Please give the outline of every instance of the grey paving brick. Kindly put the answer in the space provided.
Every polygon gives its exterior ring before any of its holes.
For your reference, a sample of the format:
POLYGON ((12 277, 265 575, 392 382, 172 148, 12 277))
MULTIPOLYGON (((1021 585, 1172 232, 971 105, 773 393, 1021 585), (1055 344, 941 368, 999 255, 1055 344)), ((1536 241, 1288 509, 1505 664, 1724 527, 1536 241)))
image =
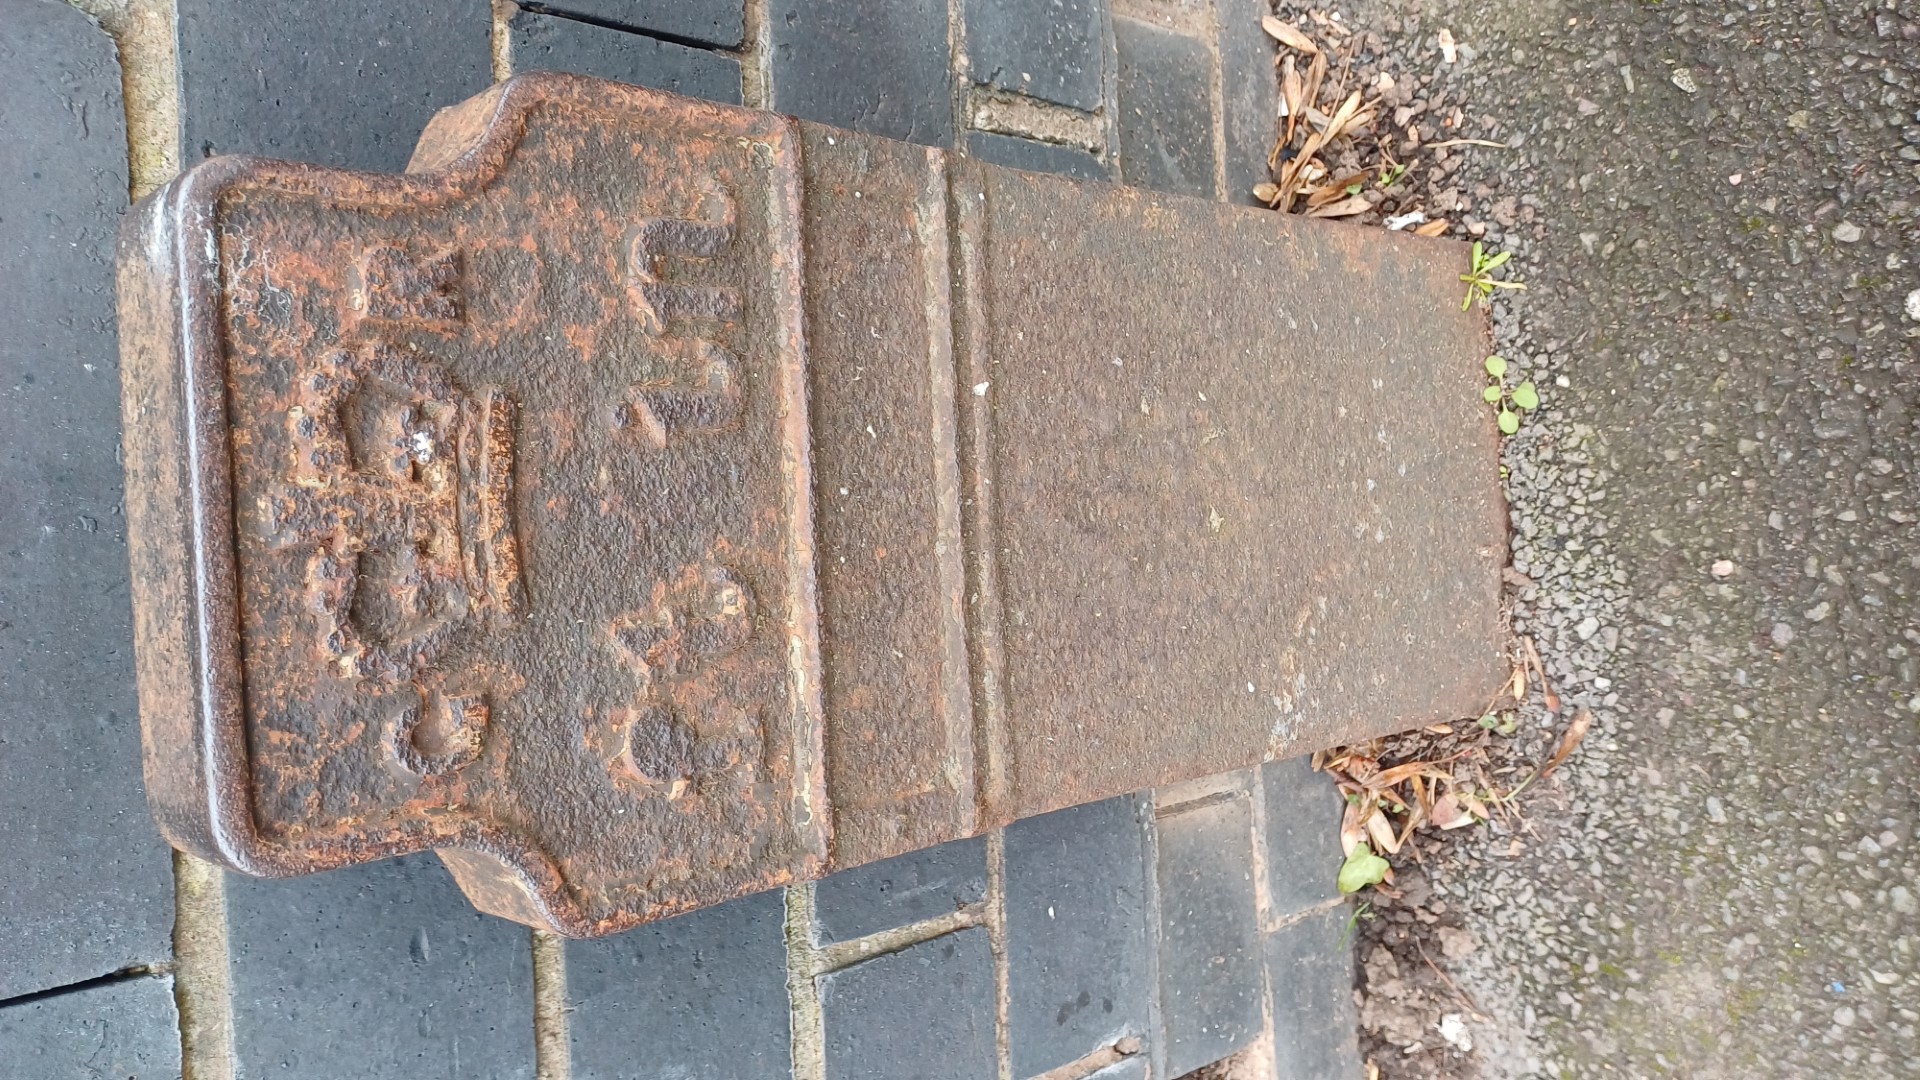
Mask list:
POLYGON ((985 928, 972 928, 923 942, 822 977, 820 989, 827 1080, 991 1080, 997 1073, 994 1025, 994 986, 990 948, 985 928))
POLYGON ((437 110, 468 98, 491 84, 491 0, 257 0, 177 0, 184 165, 218 153, 249 153, 363 169, 402 170, 422 129, 437 110))
POLYGON ((1347 928, 1352 908, 1338 904, 1273 932, 1267 939, 1267 960, 1273 997, 1274 1049, 1277 1080, 1319 1080, 1326 1077, 1356 1077, 1363 1074, 1356 1042, 1357 1018, 1353 995, 1353 954, 1347 928))
POLYGON ((126 206, 128 177, 119 72, 112 43, 84 14, 57 0, 0 0, 0 68, 8 77, 0 102, 0 256, 11 269, 0 292, 0 674, 0 843, 10 869, 0 899, 0 998, 18 996, 168 957, 172 912, 171 857, 148 819, 142 789, 122 488, 113 258, 118 214, 126 206))
POLYGON ((965 7, 966 45, 971 76, 976 83, 1091 112, 1103 104, 1102 82, 1105 6, 1100 0, 967 0, 965 7))
POLYGON ((948 18, 945 0, 780 0, 769 7, 772 32, 772 108, 776 111, 864 132, 931 145, 950 146, 954 138, 949 70, 948 18))
POLYGON ((1251 193, 1253 186, 1269 179, 1266 161, 1278 132, 1278 83, 1273 66, 1275 48, 1271 38, 1260 30, 1260 18, 1271 11, 1269 0, 1215 0, 1219 33, 1218 45, 1222 77, 1226 183, 1229 202, 1258 205, 1251 193))
POLYGON ((816 923, 821 941, 841 941, 905 925, 952 912, 985 896, 986 869, 984 838, 972 838, 902 855, 831 875, 815 884, 816 923))
POLYGON ((526 8, 570 16, 617 28, 680 39, 693 43, 728 48, 737 47, 743 43, 744 5, 741 0, 540 0, 520 5, 526 8))
POLYGON ((568 996, 571 1006, 571 1055, 574 1080, 783 1080, 790 1075, 790 1011, 785 976, 784 892, 774 890, 656 923, 607 939, 567 942, 568 996))
POLYGON ((95 984, 70 992, 0 1006, 0 1080, 169 1080, 180 1075, 180 1039, 170 977, 138 977, 95 984))
POLYGON ((615 80, 724 103, 739 104, 742 98, 739 61, 721 54, 579 21, 521 10, 510 20, 513 71, 562 71, 615 80))
POLYGON ((1229 1055, 1252 1039, 1262 1026, 1263 983, 1252 872, 1250 801, 1243 793, 1205 799, 1162 815, 1157 822, 1160 919, 1160 1007, 1168 1072, 1176 1077, 1229 1055))
POLYGON ((1109 168, 1093 154, 1081 148, 986 132, 971 132, 968 137, 968 153, 972 156, 997 164, 1033 172, 1053 173, 1085 180, 1110 180, 1109 168))
POLYGON ((1342 857, 1338 836, 1344 805, 1328 776, 1312 771, 1309 757, 1301 757, 1262 766, 1270 905, 1273 917, 1282 918, 1338 897, 1337 879, 1342 857))
POLYGON ((1019 821, 1005 832, 1007 942, 1009 971, 1009 1038, 1014 1074, 1025 1077, 1045 1072, 1129 1036, 1148 1036, 1150 976, 1144 811, 1139 797, 1127 796, 1019 821))
POLYGON ((1113 19, 1118 57, 1117 105, 1118 166, 1124 184, 1205 198, 1214 196, 1214 155, 1210 94, 1211 57, 1204 42, 1125 17, 1113 19))
POLYGON ((534 1075, 530 933, 527 928, 476 912, 434 856, 422 854, 295 879, 263 880, 228 875, 227 888, 236 1051, 243 1080, 287 1076, 350 1076, 367 1080, 526 1080, 534 1075))

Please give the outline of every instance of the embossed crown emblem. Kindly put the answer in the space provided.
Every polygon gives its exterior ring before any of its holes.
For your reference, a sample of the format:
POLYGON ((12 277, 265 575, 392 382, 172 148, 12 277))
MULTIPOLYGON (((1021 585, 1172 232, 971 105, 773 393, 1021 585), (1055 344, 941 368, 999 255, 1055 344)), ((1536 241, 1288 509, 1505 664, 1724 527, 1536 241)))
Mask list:
POLYGON ((264 528, 273 547, 308 550, 304 585, 323 654, 331 657, 337 674, 395 691, 412 685, 418 696, 397 721, 396 755, 410 770, 429 774, 452 768, 475 755, 486 709, 479 689, 460 689, 430 665, 463 625, 520 611, 520 565, 511 516, 513 403, 499 392, 465 393, 427 356, 407 348, 380 344, 331 354, 304 375, 300 403, 287 414, 294 460, 290 478, 265 510, 264 528))

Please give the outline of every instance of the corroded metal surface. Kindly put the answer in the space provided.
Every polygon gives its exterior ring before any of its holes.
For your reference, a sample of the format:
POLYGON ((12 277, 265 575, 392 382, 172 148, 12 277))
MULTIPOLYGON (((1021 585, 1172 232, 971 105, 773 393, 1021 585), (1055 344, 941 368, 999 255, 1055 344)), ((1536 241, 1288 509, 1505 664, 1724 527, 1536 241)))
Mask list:
POLYGON ((148 790, 174 843, 250 873, 284 876, 434 847, 482 909, 589 936, 961 836, 1025 815, 1476 710, 1501 676, 1497 575, 1503 538, 1491 424, 1478 402, 1479 325, 1456 309, 1456 248, 983 166, 930 150, 592 80, 542 75, 517 79, 435 119, 405 176, 374 176, 247 159, 214 159, 138 207, 123 238, 121 287, 129 489, 148 790))

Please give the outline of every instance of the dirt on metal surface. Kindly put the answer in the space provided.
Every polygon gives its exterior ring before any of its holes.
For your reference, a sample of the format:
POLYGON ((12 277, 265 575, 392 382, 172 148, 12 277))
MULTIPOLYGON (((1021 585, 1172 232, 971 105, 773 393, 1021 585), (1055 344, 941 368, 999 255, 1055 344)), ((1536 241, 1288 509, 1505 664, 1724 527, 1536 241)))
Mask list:
POLYGON ((247 159, 215 159, 136 208, 121 249, 129 489, 148 786, 160 824, 176 844, 252 874, 290 875, 434 847, 482 909, 573 935, 596 935, 1073 804, 1476 710, 1503 673, 1498 570, 1505 538, 1492 429, 1477 401, 1481 324, 1457 311, 1457 246, 1300 225, 1251 211, 1014 173, 927 150, 595 80, 541 74, 511 81, 435 119, 405 176, 377 176, 247 159))

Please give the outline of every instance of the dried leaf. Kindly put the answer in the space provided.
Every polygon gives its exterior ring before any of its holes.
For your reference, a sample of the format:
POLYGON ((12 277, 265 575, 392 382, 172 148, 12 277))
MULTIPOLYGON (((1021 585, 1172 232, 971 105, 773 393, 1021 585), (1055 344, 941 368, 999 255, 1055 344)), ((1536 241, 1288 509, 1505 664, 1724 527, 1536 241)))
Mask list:
POLYGON ((1323 124, 1324 141, 1329 143, 1340 136, 1350 124, 1354 116, 1359 110, 1361 99, 1361 91, 1354 91, 1342 103, 1330 120, 1323 124))
MULTIPOLYGON (((1410 813, 1396 838, 1394 851, 1397 852, 1412 836, 1416 828, 1423 820, 1416 815, 1410 813)), ((1418 860, 1419 852, 1417 848, 1412 852, 1418 860)))
POLYGON ((1281 114, 1285 121, 1283 132, 1269 156, 1269 170, 1274 167, 1285 147, 1291 145, 1300 116, 1309 102, 1306 85, 1297 67, 1293 54, 1288 53, 1283 62, 1281 79, 1282 85, 1281 114))
POLYGON ((1572 720, 1563 734, 1556 750, 1539 774, 1542 779, 1551 773, 1567 758, 1586 736, 1590 728, 1592 719, 1590 710, 1581 709, 1572 720))
POLYGON ((1379 771, 1379 765, 1377 759, 1358 754, 1348 754, 1344 760, 1341 769, 1356 781, 1363 783, 1370 777, 1379 771))
POLYGON ((1318 104, 1320 92, 1327 72, 1327 57, 1325 53, 1316 53, 1310 63, 1301 100, 1303 109, 1318 104))
POLYGON ((1428 149, 1441 149, 1459 146, 1479 146, 1500 149, 1512 148, 1508 144, 1483 139, 1465 138, 1457 138, 1436 143, 1428 144, 1428 149))
POLYGON ((1365 786, 1374 792, 1383 792, 1415 776, 1423 776, 1436 779, 1451 780, 1451 773, 1438 762, 1419 761, 1401 764, 1378 772, 1365 781, 1365 786))
POLYGON ((1390 803, 1401 812, 1408 812, 1411 808, 1408 803, 1389 787, 1385 789, 1368 789, 1367 796, 1382 802, 1390 803))
POLYGON ((1441 723, 1428 726, 1424 730, 1430 734, 1441 735, 1450 735, 1454 734, 1454 729, 1452 725, 1447 723, 1441 723))
POLYGON ((1279 182, 1281 197, 1276 207, 1284 212, 1290 210, 1292 199, 1302 186, 1301 182, 1308 168, 1314 164, 1312 159, 1321 147, 1321 137, 1317 132, 1308 136, 1299 154, 1287 163, 1279 182))
POLYGON ((1278 202, 1280 197, 1280 190, 1278 186, 1270 182, 1264 182, 1256 185, 1252 190, 1253 197, 1270 206, 1278 202))
POLYGON ((1528 685, 1526 668, 1524 664, 1515 665, 1512 678, 1510 682, 1510 694, 1516 702, 1525 702, 1527 695, 1528 685))
POLYGON ((1461 806, 1477 820, 1490 820, 1491 816, 1484 804, 1475 797, 1469 794, 1459 794, 1458 798, 1461 806))
POLYGON ((1312 55, 1320 52, 1318 45, 1309 37, 1297 28, 1273 16, 1269 15, 1262 18, 1262 26, 1266 33, 1281 43, 1301 52, 1312 55))
POLYGON ((1394 829, 1383 811, 1376 808, 1366 819, 1365 824, 1368 835, 1377 849, 1388 854, 1398 853, 1399 842, 1394 829))
POLYGON ((1370 174, 1368 170, 1356 173, 1349 173, 1315 189, 1309 197, 1308 202, 1309 208, 1316 208, 1348 196, 1350 187, 1364 182, 1370 174))
POLYGON ((1426 237, 1436 237, 1443 236, 1450 227, 1450 223, 1443 219, 1437 219, 1415 227, 1413 231, 1415 235, 1426 237))
POLYGON ((1362 816, 1364 804, 1355 800, 1349 800, 1345 809, 1340 831, 1340 837, 1343 854, 1350 856, 1356 848, 1365 841, 1365 829, 1362 816))
POLYGON ((1450 791, 1436 800, 1430 815, 1431 822, 1444 831, 1469 826, 1475 823, 1474 817, 1465 810, 1459 797, 1450 791))
POLYGON ((1449 29, 1442 28, 1438 33, 1437 42, 1442 52, 1444 62, 1448 64, 1455 63, 1457 59, 1457 44, 1449 29))
POLYGON ((1527 654, 1527 661, 1542 686, 1544 704, 1549 711, 1557 713, 1561 707, 1561 701, 1550 681, 1546 676, 1536 645, 1531 638, 1523 638, 1522 642, 1527 654))

